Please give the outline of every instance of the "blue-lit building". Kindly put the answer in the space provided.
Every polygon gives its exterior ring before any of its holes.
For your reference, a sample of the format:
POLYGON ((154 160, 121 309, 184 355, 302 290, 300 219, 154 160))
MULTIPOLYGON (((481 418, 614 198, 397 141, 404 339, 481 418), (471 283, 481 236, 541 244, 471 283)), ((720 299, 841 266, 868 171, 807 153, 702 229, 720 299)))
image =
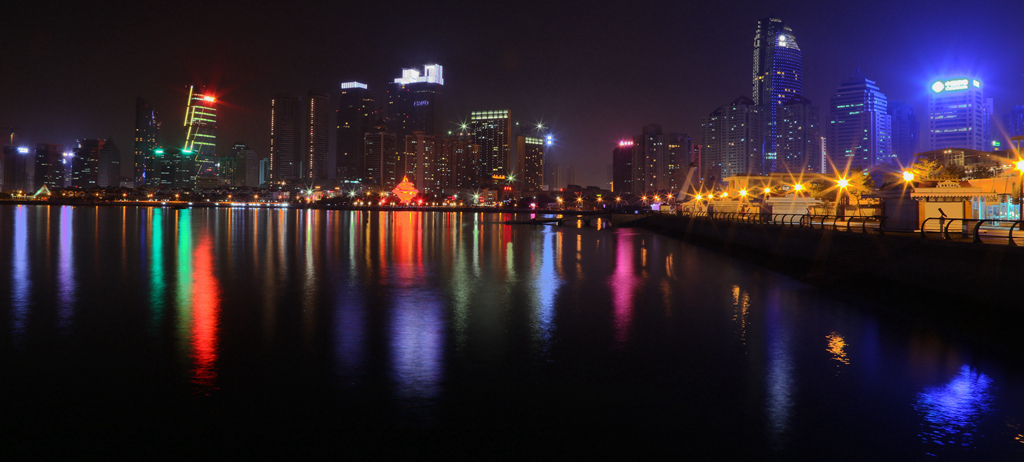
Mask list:
POLYGON ((984 151, 991 150, 991 144, 989 124, 991 109, 991 100, 985 100, 981 79, 960 76, 959 77, 937 80, 929 84, 929 146, 931 150, 937 150, 951 148, 963 148, 984 151))
POLYGON ((830 99, 830 108, 828 132, 829 161, 836 170, 843 172, 850 170, 869 169, 882 164, 896 165, 891 146, 891 120, 887 108, 887 99, 875 82, 866 78, 858 71, 849 79, 843 82, 830 99))
POLYGON ((904 166, 912 163, 915 155, 920 151, 919 142, 919 123, 913 107, 907 103, 895 101, 888 101, 888 113, 891 119, 891 142, 893 154, 899 164, 904 166))
POLYGON ((753 164, 760 163, 760 168, 756 168, 750 173, 766 173, 778 171, 782 163, 778 162, 779 125, 779 111, 781 106, 792 97, 802 94, 802 54, 792 30, 779 18, 765 18, 758 21, 757 29, 754 40, 753 63, 753 102, 761 109, 764 143, 762 160, 753 164))

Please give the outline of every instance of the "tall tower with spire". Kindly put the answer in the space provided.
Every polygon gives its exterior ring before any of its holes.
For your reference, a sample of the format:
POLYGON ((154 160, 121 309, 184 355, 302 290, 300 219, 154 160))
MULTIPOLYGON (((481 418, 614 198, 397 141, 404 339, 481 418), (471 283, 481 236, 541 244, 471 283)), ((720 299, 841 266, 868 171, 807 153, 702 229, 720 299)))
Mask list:
POLYGON ((802 94, 802 53, 791 28, 778 18, 765 18, 758 21, 757 29, 754 40, 753 61, 753 98, 755 105, 761 108, 763 120, 764 144, 760 172, 765 173, 777 171, 782 164, 778 161, 779 115, 781 106, 794 96, 802 94))

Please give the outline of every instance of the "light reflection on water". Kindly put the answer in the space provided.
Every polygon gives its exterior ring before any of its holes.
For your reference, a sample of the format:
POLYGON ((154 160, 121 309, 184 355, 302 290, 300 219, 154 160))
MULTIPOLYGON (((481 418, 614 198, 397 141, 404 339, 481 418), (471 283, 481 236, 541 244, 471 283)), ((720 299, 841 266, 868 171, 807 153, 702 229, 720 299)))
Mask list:
MULTIPOLYGON (((122 341, 150 367, 179 376, 193 394, 216 397, 256 394, 267 380, 280 389, 329 377, 333 395, 303 398, 315 403, 346 399, 352 391, 399 409, 399 414, 445 429, 446 418, 463 419, 493 430, 523 407, 538 421, 555 418, 572 425, 651 428, 695 441, 734 433, 741 420, 755 460, 768 453, 784 456, 809 440, 870 455, 892 449, 942 455, 949 445, 972 452, 982 443, 1015 445, 1021 431, 992 426, 992 420, 1024 421, 1020 411, 1000 411, 1000 406, 1021 408, 1021 397, 996 394, 1005 376, 964 366, 943 386, 932 378, 948 364, 964 364, 961 351, 934 335, 903 339, 875 319, 783 278, 746 268, 735 270, 736 263, 659 236, 629 229, 506 225, 496 216, 472 213, 360 212, 334 211, 36 207, 0 207, 0 253, 11 261, 0 279, 7 294, 1 303, 7 345, 51 345, 56 332, 64 342, 87 342, 65 332, 87 332, 116 346, 75 343, 85 360, 123 361, 122 341), (909 432, 909 441, 890 442, 877 453, 853 443, 870 436, 864 428, 891 436, 909 432), (133 329, 158 340, 144 346, 129 342, 133 329), (483 406, 495 416, 478 423, 471 407, 483 406), (547 405, 570 402, 549 415, 547 405), (823 419, 838 428, 817 428, 823 419)), ((25 363, 53 361, 46 349, 25 363)), ((144 389, 152 384, 140 378, 126 385, 144 389)), ((57 374, 54 383, 75 379, 57 374)), ((638 429, 630 438, 645 438, 638 429)))
POLYGON ((993 400, 992 391, 992 379, 967 365, 963 365, 957 374, 947 384, 929 387, 918 394, 914 407, 921 415, 924 421, 920 435, 922 439, 935 454, 941 452, 943 446, 959 446, 963 448, 971 448, 979 437, 979 421, 990 412, 993 400))

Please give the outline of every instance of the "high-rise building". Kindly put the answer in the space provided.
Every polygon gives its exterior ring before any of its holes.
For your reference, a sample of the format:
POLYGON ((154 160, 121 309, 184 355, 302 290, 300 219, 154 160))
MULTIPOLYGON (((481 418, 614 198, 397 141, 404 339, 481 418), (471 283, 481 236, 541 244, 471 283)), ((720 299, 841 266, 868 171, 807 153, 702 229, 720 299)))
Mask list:
POLYGON ((403 168, 398 169, 403 173, 396 175, 396 179, 400 176, 408 176, 413 182, 418 190, 425 193, 437 193, 441 191, 436 138, 421 131, 415 131, 411 134, 406 136, 404 154, 402 158, 403 168))
POLYGON ((847 80, 843 82, 830 99, 830 108, 828 132, 829 160, 833 168, 841 172, 862 169, 870 169, 881 164, 898 165, 891 150, 891 119, 888 113, 887 100, 875 82, 866 78, 858 70, 847 80))
POLYGON ((821 173, 820 167, 821 161, 818 109, 807 99, 802 96, 798 95, 791 98, 779 108, 778 157, 785 171, 793 173, 802 172, 821 173))
POLYGON ((154 151, 158 147, 159 127, 157 113, 149 103, 141 97, 137 97, 135 123, 134 152, 134 170, 133 179, 136 187, 147 186, 147 177, 157 177, 158 173, 154 151))
POLYGON ((418 69, 403 69, 401 76, 388 85, 386 120, 388 128, 401 140, 414 131, 422 131, 429 135, 441 135, 444 121, 442 109, 443 67, 437 64, 427 64, 422 74, 418 69))
POLYGON ((528 189, 539 189, 543 184, 543 170, 545 139, 540 137, 534 136, 520 135, 516 137, 516 151, 518 160, 517 164, 519 169, 518 173, 517 184, 528 189))
POLYGON ((377 186, 384 190, 389 190, 397 185, 396 176, 397 150, 395 134, 390 132, 385 122, 380 120, 364 135, 365 169, 364 184, 377 186))
POLYGON ((471 111, 469 128, 473 138, 473 143, 480 146, 480 156, 479 175, 480 181, 486 182, 496 177, 504 178, 509 174, 511 147, 512 126, 510 110, 479 111, 471 111))
POLYGON ((99 151, 97 170, 97 186, 104 188, 120 186, 120 152, 112 138, 108 138, 104 142, 99 151))
POLYGON ((299 97, 290 95, 277 95, 271 102, 270 159, 270 182, 282 185, 285 181, 299 178, 299 171, 302 148, 301 133, 304 111, 299 97))
POLYGON ((185 129, 185 142, 182 154, 216 156, 216 132, 217 116, 216 99, 213 95, 206 92, 205 88, 198 88, 189 85, 188 90, 189 94, 188 98, 184 125, 185 129))
POLYGON ((919 150, 919 124, 912 106, 907 103, 895 101, 888 101, 888 113, 891 119, 892 143, 892 151, 897 163, 904 166, 909 165, 913 162, 914 156, 919 150))
POLYGON ((35 171, 33 189, 37 190, 44 185, 51 189, 64 187, 64 146, 59 144, 51 144, 41 143, 36 145, 35 171))
MULTIPOLYGON (((231 176, 226 178, 232 186, 252 187, 256 187, 260 185, 260 160, 255 152, 245 143, 237 142, 232 147, 233 169, 231 176)), ((226 174, 222 163, 221 174, 226 174)))
POLYGON ((478 177, 480 157, 480 146, 473 143, 472 137, 465 130, 455 134, 451 134, 443 139, 442 146, 443 155, 447 160, 447 175, 441 178, 445 183, 442 189, 449 190, 469 189, 479 186, 479 181, 478 177))
POLYGON ((337 118, 336 159, 336 177, 339 181, 348 182, 360 182, 364 175, 364 136, 379 116, 375 101, 369 92, 366 84, 358 82, 346 82, 341 84, 341 94, 337 118))
POLYGON ((4 153, 2 165, 2 190, 7 191, 21 191, 24 193, 31 193, 35 175, 35 164, 34 159, 28 147, 24 147, 4 146, 4 153))
POLYGON ((579 186, 576 169, 575 165, 568 165, 566 168, 566 179, 567 185, 575 185, 579 186))
POLYGON ((792 30, 781 20, 776 18, 765 18, 759 20, 754 40, 753 63, 753 102, 760 108, 764 120, 762 124, 764 140, 763 159, 759 167, 757 160, 751 161, 752 173, 765 173, 777 171, 779 166, 777 160, 779 129, 779 121, 778 112, 783 103, 793 96, 802 94, 802 54, 792 30))
POLYGON ((724 178, 740 174, 761 174, 762 149, 764 142, 762 127, 764 120, 760 109, 752 99, 741 96, 728 105, 720 107, 706 117, 702 118, 701 127, 701 150, 702 160, 700 176, 705 181, 711 180, 720 181, 724 178))
POLYGON ((1024 105, 1015 105, 1010 112, 1004 115, 1003 122, 1007 137, 1014 137, 1024 135, 1024 105))
POLYGON ((327 179, 326 155, 328 146, 329 112, 329 94, 311 91, 310 90, 307 105, 306 129, 305 170, 303 177, 308 184, 321 183, 327 179))
POLYGON ((639 147, 634 139, 624 139, 619 141, 618 146, 613 150, 612 175, 612 187, 615 193, 620 194, 637 194, 633 187, 633 169, 634 151, 639 150, 639 147))
POLYGON ((967 77, 956 77, 933 82, 930 86, 929 111, 929 120, 928 125, 930 150, 938 150, 950 148, 962 148, 985 151, 990 149, 990 140, 987 140, 990 102, 985 99, 982 84, 979 79, 967 77))
POLYGON ((95 139, 78 140, 78 146, 75 150, 72 160, 72 173, 71 186, 79 188, 92 188, 98 186, 99 178, 99 174, 100 152, 107 140, 95 139))
POLYGON ((691 139, 688 134, 670 133, 668 136, 669 164, 670 190, 674 191, 678 191, 684 186, 686 175, 691 173, 690 165, 694 162, 694 147, 691 139))

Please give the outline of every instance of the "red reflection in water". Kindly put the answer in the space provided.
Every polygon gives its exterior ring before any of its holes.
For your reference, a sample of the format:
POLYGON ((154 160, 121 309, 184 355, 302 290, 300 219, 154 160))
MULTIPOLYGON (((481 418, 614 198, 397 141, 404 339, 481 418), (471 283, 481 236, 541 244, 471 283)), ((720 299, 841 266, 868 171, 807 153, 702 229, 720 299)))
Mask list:
POLYGON ((191 339, 193 366, 193 383, 208 391, 214 389, 217 376, 216 363, 218 355, 218 332, 220 293, 218 281, 214 275, 212 244, 209 236, 203 235, 193 251, 193 277, 194 281, 193 306, 193 316, 191 330, 191 339))
POLYGON ((617 239, 616 252, 616 268, 609 280, 612 292, 614 309, 613 320, 616 342, 621 343, 629 340, 629 332, 633 315, 633 303, 634 295, 640 284, 640 279, 636 274, 636 270, 633 260, 633 248, 634 242, 628 234, 619 234, 617 239))
POLYGON ((422 276, 423 238, 422 214, 417 212, 396 212, 392 223, 393 229, 390 237, 391 245, 391 256, 390 260, 393 266, 392 280, 399 280, 402 286, 407 286, 415 283, 418 278, 422 276))

